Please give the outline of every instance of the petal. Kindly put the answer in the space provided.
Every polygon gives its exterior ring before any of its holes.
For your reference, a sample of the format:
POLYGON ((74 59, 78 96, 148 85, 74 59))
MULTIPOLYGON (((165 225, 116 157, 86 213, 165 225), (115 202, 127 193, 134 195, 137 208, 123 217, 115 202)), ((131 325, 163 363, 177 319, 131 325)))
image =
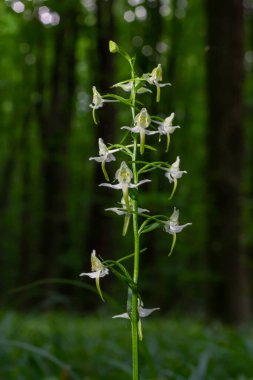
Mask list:
POLYGON ((95 105, 91 104, 90 107, 94 109, 98 109, 103 107, 103 103, 102 103, 98 105, 95 105))
POLYGON ((131 130, 132 128, 128 126, 123 126, 119 129, 124 129, 131 130))
POLYGON ((160 308, 156 308, 148 309, 140 307, 139 310, 139 316, 142 318, 149 316, 150 314, 157 310, 160 310, 160 308))
POLYGON ((192 223, 187 223, 183 225, 177 225, 176 223, 170 222, 166 222, 164 227, 165 231, 169 233, 169 234, 173 234, 180 233, 183 229, 189 225, 192 225, 192 223))
POLYGON ((124 91, 129 92, 130 92, 133 86, 133 82, 129 82, 127 83, 118 83, 112 86, 113 87, 119 87, 123 89, 124 91))
POLYGON ((83 273, 82 273, 78 276, 87 276, 91 278, 98 278, 100 275, 100 271, 95 271, 97 272, 83 273))
POLYGON ((172 232, 171 232, 169 223, 167 221, 166 224, 164 226, 164 230, 168 233, 174 233, 172 232))
POLYGON ((115 161, 116 159, 116 158, 113 154, 109 153, 108 152, 107 157, 105 160, 107 162, 115 161))
POLYGON ((138 89, 137 92, 138 94, 142 94, 148 92, 152 93, 152 91, 151 90, 144 87, 142 87, 138 89))
POLYGON ((138 184, 134 184, 130 183, 129 186, 128 184, 129 188, 136 188, 140 185, 148 182, 152 182, 150 181, 152 180, 146 179, 144 180, 143 180, 137 183, 138 184))
POLYGON ((159 131, 152 131, 145 129, 145 134, 148 135, 153 135, 159 133, 159 131))
POLYGON ((188 172, 186 171, 182 171, 174 169, 169 169, 167 173, 165 175, 169 180, 171 182, 175 181, 177 179, 181 178, 183 174, 185 174, 188 172))
POLYGON ((178 210, 175 206, 172 214, 169 219, 171 224, 171 222, 172 222, 177 225, 178 224, 179 214, 179 208, 178 210))
POLYGON ((152 120, 152 123, 155 123, 159 125, 163 125, 165 123, 160 121, 154 120, 152 120))
POLYGON ((175 179, 171 172, 166 172, 165 174, 165 178, 166 176, 168 178, 170 183, 174 182, 175 180, 175 179))
POLYGON ((105 156, 102 156, 98 157, 90 157, 89 160, 95 160, 97 162, 101 162, 105 161, 105 156))
POLYGON ((147 209, 139 208, 138 209, 137 211, 141 213, 144 212, 150 213, 151 212, 147 209))
POLYGON ((130 319, 129 314, 128 313, 124 313, 122 314, 113 316, 112 318, 119 318, 130 319))
POLYGON ((114 212, 118 215, 122 215, 126 214, 126 212, 121 210, 120 209, 115 207, 116 208, 108 208, 104 210, 106 211, 110 211, 114 212))
POLYGON ((100 271, 99 277, 102 277, 100 278, 104 277, 109 274, 109 269, 105 267, 100 271))
POLYGON ((176 233, 180 233, 186 226, 191 225, 193 224, 191 223, 187 223, 183 225, 180 225, 173 227, 174 232, 176 233))
POLYGON ((129 130, 134 133, 140 133, 140 128, 138 126, 134 127, 130 128, 132 127, 127 127, 123 126, 122 128, 121 126, 121 129, 125 129, 129 130))
POLYGON ((98 186, 110 187, 110 188, 117 189, 122 189, 122 185, 121 183, 114 185, 106 183, 101 183, 103 184, 99 184, 98 186))
POLYGON ((170 132, 168 133, 173 133, 175 130, 176 129, 180 128, 179 129, 182 127, 178 126, 170 126, 169 129, 170 127, 170 132))
POLYGON ((169 85, 170 87, 171 85, 171 83, 159 83, 158 86, 160 87, 164 87, 169 85))
POLYGON ((167 135, 168 133, 168 131, 164 128, 165 127, 161 125, 161 126, 158 127, 158 133, 161 135, 167 135))

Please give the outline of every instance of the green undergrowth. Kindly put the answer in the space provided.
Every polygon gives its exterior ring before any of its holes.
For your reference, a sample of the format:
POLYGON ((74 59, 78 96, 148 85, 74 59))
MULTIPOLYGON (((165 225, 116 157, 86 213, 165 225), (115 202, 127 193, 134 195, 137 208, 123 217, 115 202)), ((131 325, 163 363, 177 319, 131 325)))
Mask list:
MULTIPOLYGON (((19 314, 12 312, 2 312, 0 324, 0 380, 129 380, 131 376, 131 363, 130 340, 127 323, 130 321, 116 320, 111 320, 110 316, 98 316, 82 317, 58 312, 38 315, 26 314, 19 314)), ((195 320, 160 318, 154 317, 144 321, 144 339, 141 345, 141 380, 163 380, 167 379, 176 380, 186 379, 193 380, 226 380, 230 379, 245 380, 253 379, 253 326, 249 325, 242 328, 233 329, 217 323, 207 326, 203 323, 195 320)))

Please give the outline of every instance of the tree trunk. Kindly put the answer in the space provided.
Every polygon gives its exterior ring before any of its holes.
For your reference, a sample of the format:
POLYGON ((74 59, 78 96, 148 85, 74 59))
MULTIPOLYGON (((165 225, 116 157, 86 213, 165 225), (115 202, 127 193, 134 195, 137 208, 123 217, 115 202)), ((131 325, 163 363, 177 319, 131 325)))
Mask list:
POLYGON ((243 88, 243 5, 241 0, 207 0, 207 12, 208 24, 207 43, 208 47, 207 60, 208 116, 207 147, 207 172, 208 217, 207 259, 210 275, 210 280, 208 286, 208 312, 213 316, 228 322, 240 322, 246 320, 249 316, 249 304, 245 256, 242 241, 243 224, 242 219, 242 197, 241 188, 244 159, 243 88))
MULTIPOLYGON (((89 254, 94 249, 105 258, 111 255, 109 253, 112 249, 112 219, 105 213, 104 208, 111 204, 112 192, 103 188, 98 189, 98 184, 105 182, 100 165, 94 163, 95 167, 94 179, 90 211, 88 236, 87 243, 87 250, 89 254)), ((115 40, 115 31, 113 7, 114 1, 107 1, 101 0, 97 5, 97 33, 96 60, 92 62, 95 64, 97 77, 94 79, 94 83, 101 94, 107 93, 114 82, 114 55, 109 52, 109 40, 115 40)), ((99 137, 103 138, 105 143, 113 143, 115 139, 115 108, 113 103, 107 103, 98 113, 99 125, 95 128, 96 134, 96 152, 98 148, 97 142, 99 137)), ((110 171, 110 166, 108 165, 111 180, 114 173, 110 171)))
POLYGON ((60 23, 55 29, 52 37, 54 41, 53 48, 53 59, 52 70, 50 75, 51 93, 49 97, 49 103, 47 107, 47 113, 45 118, 39 113, 39 120, 45 123, 40 126, 43 151, 42 173, 43 179, 43 208, 41 250, 41 264, 40 277, 51 277, 57 275, 60 271, 60 267, 59 257, 68 251, 69 245, 68 214, 67 210, 68 192, 68 148, 74 105, 74 101, 76 82, 75 72, 76 66, 76 48, 78 29, 77 17, 78 15, 78 10, 74 3, 69 3, 65 2, 62 6, 61 19, 60 23))

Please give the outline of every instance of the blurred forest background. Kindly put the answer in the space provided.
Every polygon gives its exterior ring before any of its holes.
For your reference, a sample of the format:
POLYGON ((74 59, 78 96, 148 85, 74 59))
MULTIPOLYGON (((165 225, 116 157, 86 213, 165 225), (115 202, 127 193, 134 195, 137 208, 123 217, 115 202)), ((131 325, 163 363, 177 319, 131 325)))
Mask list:
MULTIPOLYGON (((90 253, 93 248, 104 258, 117 258, 132 251, 132 240, 121 236, 122 218, 103 212, 105 207, 114 207, 119 200, 119 193, 97 187, 103 180, 100 166, 88 158, 97 155, 97 139, 102 136, 107 144, 115 142, 123 125, 127 125, 129 117, 124 107, 111 104, 98 111, 100 126, 94 126, 91 113, 91 89, 94 84, 102 94, 109 91, 110 85, 129 78, 128 67, 123 65, 122 57, 108 52, 108 42, 111 38, 132 55, 136 54, 137 70, 139 74, 151 71, 158 63, 162 63, 164 82, 171 82, 173 86, 162 89, 161 103, 148 102, 149 114, 157 113, 164 117, 175 111, 176 124, 182 127, 172 137, 169 155, 165 156, 163 143, 157 144, 159 156, 171 163, 180 155, 182 169, 189 172, 180 181, 173 202, 180 210, 180 223, 192 222, 192 226, 180 233, 172 258, 167 258, 172 237, 162 231, 147 235, 142 246, 149 248, 142 258, 141 288, 147 305, 160 306, 163 312, 180 312, 186 314, 204 314, 231 322, 245 321, 250 317, 250 301, 252 292, 253 206, 253 91, 253 0, 247 0, 113 0, 1 0, 0 5, 0 121, 0 261, 1 265, 0 294, 3 306, 21 309, 45 309, 58 307, 71 310, 92 310, 101 303, 94 293, 79 287, 79 273, 90 271, 90 253), (10 291, 27 285, 22 291, 14 294, 10 291), (31 285, 40 280, 45 282, 37 286, 31 285)), ((149 192, 143 194, 143 206, 154 212, 171 214, 172 205, 168 205, 169 183, 153 179, 149 192)), ((103 288, 123 305, 127 294, 110 275, 103 283, 103 288)), ((113 164, 108 167, 112 179, 117 167, 113 164)), ((86 280, 87 285, 93 285, 92 281, 86 280)))

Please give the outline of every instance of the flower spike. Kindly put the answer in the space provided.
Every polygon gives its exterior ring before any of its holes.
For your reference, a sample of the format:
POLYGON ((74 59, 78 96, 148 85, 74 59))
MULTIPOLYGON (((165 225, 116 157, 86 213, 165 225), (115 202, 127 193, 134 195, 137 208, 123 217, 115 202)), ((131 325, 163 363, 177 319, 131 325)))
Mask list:
POLYGON ((148 210, 139 207, 139 191, 130 189, 138 189, 141 184, 151 182, 150 178, 139 181, 141 174, 149 173, 156 169, 163 172, 169 183, 171 193, 169 200, 173 197, 177 187, 177 181, 187 172, 180 169, 180 159, 178 155, 176 161, 170 164, 155 156, 151 159, 152 151, 158 151, 155 147, 149 144, 147 135, 158 135, 159 141, 166 139, 166 153, 169 149, 171 136, 180 126, 173 126, 175 114, 171 113, 164 119, 158 116, 150 116, 144 103, 139 100, 139 94, 156 91, 156 102, 160 102, 161 88, 171 83, 163 83, 163 75, 161 63, 153 68, 151 72, 138 76, 136 72, 136 56, 130 56, 116 42, 109 40, 109 52, 118 53, 129 63, 129 75, 121 81, 111 85, 112 90, 128 92, 123 96, 113 93, 101 95, 93 85, 93 96, 91 106, 94 123, 98 124, 96 110, 103 107, 105 102, 119 102, 123 105, 128 107, 130 119, 121 129, 126 129, 120 138, 119 143, 114 143, 107 146, 101 137, 98 141, 99 152, 97 156, 88 158, 100 163, 106 182, 98 185, 122 191, 121 201, 116 207, 106 208, 105 211, 111 211, 124 217, 122 236, 126 235, 132 229, 132 237, 133 249, 129 252, 116 259, 99 260, 94 249, 91 254, 91 273, 81 273, 80 276, 87 276, 95 280, 97 291, 102 300, 104 300, 100 285, 100 278, 107 276, 111 272, 128 288, 128 292, 125 312, 111 318, 124 318, 130 320, 132 343, 132 359, 133 379, 139 379, 139 342, 143 339, 141 320, 160 308, 145 309, 140 292, 140 256, 147 248, 141 248, 141 237, 145 234, 160 228, 172 236, 170 240, 169 256, 171 255, 175 246, 178 234, 191 223, 179 225, 179 211, 175 208, 170 216, 158 214, 150 215, 148 210), (117 151, 126 159, 121 161, 117 167, 114 180, 110 182, 107 170, 108 162, 117 161, 114 155, 117 151), (145 149, 151 151, 149 155, 143 157, 145 149), (131 272, 129 272, 128 265, 130 259, 130 264, 131 272))

